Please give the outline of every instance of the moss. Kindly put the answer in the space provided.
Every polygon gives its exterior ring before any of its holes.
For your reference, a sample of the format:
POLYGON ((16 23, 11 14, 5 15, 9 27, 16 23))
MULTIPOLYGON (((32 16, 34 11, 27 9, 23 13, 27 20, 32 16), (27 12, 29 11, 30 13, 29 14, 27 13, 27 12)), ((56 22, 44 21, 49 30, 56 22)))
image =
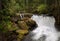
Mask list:
POLYGON ((16 32, 23 35, 29 32, 27 31, 29 30, 16 30, 16 32))

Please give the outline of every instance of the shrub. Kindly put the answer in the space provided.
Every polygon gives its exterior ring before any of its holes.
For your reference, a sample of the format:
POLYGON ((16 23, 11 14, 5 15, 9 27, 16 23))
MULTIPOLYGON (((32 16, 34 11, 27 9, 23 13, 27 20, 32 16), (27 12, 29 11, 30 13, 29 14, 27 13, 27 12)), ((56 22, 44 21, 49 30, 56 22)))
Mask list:
POLYGON ((48 12, 47 7, 49 7, 45 4, 42 4, 37 7, 37 12, 42 13, 47 13, 48 12))

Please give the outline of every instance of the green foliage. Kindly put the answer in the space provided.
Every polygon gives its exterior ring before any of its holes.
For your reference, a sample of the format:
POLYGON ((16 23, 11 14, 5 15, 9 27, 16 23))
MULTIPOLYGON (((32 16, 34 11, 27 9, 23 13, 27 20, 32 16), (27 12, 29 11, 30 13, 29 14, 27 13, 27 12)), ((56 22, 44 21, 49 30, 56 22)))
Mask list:
POLYGON ((1 21, 0 26, 0 31, 3 32, 7 32, 8 30, 6 28, 6 21, 2 20, 4 21, 1 21))
POLYGON ((0 26, 0 30, 4 32, 6 32, 10 30, 16 30, 16 27, 11 26, 13 25, 11 21, 10 20, 10 15, 14 15, 17 11, 18 13, 19 7, 20 9, 18 2, 17 4, 16 0, 1 0, 2 5, 1 3, 2 7, 2 9, 0 11, 0 20, 1 18, 0 23, 1 21, 0 26))
POLYGON ((16 13, 19 9, 20 8, 18 2, 17 4, 16 0, 1 0, 1 1, 3 5, 2 10, 0 10, 0 11, 1 14, 5 14, 10 15, 11 13, 11 15, 16 13))
MULTIPOLYGON (((4 1, 5 0, 1 1, 3 2, 4 6, 3 12, 6 14, 9 14, 7 15, 12 14, 10 15, 17 13, 18 12, 22 12, 20 11, 24 12, 28 12, 31 13, 35 11, 36 9, 37 8, 41 7, 40 6, 40 5, 45 3, 44 0, 8 0, 4 1), (38 6, 39 6, 40 7, 36 7, 38 6)), ((41 6, 43 9, 44 7, 41 6)))
POLYGON ((11 31, 17 30, 17 28, 15 27, 13 27, 13 23, 9 21, 9 22, 6 23, 7 27, 8 30, 11 31))
POLYGON ((37 7, 37 11, 40 13, 47 13, 47 8, 49 7, 45 4, 42 4, 37 7))
POLYGON ((12 22, 10 21, 2 21, 0 25, 0 31, 5 32, 10 31, 14 31, 18 29, 18 27, 14 26, 12 22))

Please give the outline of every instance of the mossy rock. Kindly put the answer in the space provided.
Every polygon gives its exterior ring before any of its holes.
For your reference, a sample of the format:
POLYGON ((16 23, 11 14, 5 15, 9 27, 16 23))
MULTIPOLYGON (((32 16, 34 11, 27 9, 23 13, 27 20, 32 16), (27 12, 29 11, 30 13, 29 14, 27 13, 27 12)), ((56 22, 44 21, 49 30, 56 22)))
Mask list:
POLYGON ((18 21, 18 26, 22 29, 26 29, 24 30, 29 29, 29 26, 25 23, 27 22, 22 21, 18 21))
POLYGON ((28 32, 28 30, 16 30, 17 34, 18 32, 17 40, 20 41, 24 38, 25 34, 29 33, 28 32))
POLYGON ((23 35, 28 33, 28 30, 16 30, 16 32, 23 35))

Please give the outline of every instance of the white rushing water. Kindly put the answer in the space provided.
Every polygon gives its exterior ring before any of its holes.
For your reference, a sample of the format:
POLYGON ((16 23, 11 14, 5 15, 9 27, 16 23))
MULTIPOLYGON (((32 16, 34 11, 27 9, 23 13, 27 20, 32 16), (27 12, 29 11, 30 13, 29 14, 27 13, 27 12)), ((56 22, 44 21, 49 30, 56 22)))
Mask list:
POLYGON ((41 38, 44 34, 46 37, 45 41, 57 41, 59 36, 58 37, 58 33, 56 29, 54 23, 55 25, 55 21, 54 17, 42 16, 34 15, 30 18, 32 19, 37 23, 38 27, 31 32, 34 33, 34 36, 32 36, 32 39, 36 41, 42 41, 44 40, 41 40, 41 38))

